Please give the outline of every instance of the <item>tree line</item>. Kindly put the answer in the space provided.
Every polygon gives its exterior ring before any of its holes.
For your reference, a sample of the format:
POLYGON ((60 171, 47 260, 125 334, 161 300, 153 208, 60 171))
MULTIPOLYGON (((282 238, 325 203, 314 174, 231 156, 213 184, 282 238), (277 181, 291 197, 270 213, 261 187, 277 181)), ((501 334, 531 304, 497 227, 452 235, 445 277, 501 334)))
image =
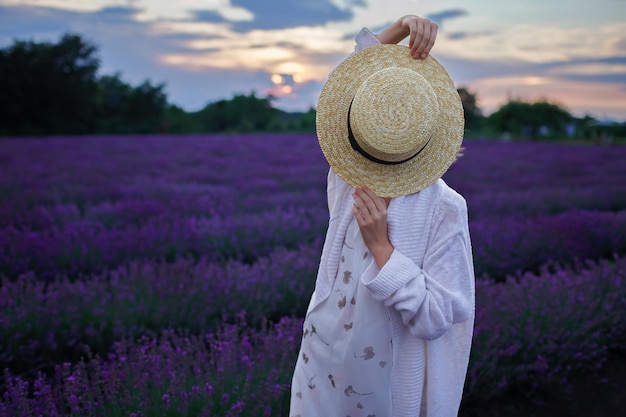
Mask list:
MULTIPOLYGON (((209 103, 199 111, 189 112, 169 102, 162 84, 153 84, 149 79, 134 87, 123 81, 119 73, 112 75, 99 75, 100 62, 97 46, 77 34, 64 34, 57 43, 16 40, 12 45, 0 50, 0 136, 95 134, 187 133, 282 131, 315 131, 315 109, 300 113, 286 112, 273 107, 273 96, 257 97, 254 93, 237 95, 232 98, 209 103)), ((601 126, 591 117, 577 119, 560 105, 546 101, 528 102, 512 99, 488 117, 483 115, 475 93, 465 88, 458 88, 464 110, 468 135, 475 135, 540 138, 577 134, 589 138, 608 132, 626 137, 624 124, 601 126)))
POLYGON ((272 97, 258 97, 253 93, 207 104, 204 108, 196 112, 187 112, 169 102, 164 90, 165 84, 154 84, 147 80, 136 86, 130 85, 122 80, 120 74, 98 76, 100 61, 97 47, 77 34, 64 34, 57 43, 16 40, 12 45, 0 50, 0 135, 6 136, 35 135, 167 133, 242 132, 281 130, 314 130, 315 115, 313 110, 305 113, 287 113, 272 107, 272 97))

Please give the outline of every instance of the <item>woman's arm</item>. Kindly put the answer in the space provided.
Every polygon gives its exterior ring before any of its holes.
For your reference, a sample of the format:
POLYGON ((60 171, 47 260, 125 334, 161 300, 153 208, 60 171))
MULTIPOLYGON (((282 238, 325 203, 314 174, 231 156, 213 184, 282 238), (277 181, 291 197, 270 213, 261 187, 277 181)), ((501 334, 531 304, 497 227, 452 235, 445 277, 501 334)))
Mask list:
POLYGON ((430 244, 425 254, 422 267, 418 266, 412 259, 394 249, 386 264, 380 269, 374 261, 362 275, 361 281, 370 291, 373 297, 399 313, 404 323, 414 336, 428 340, 432 340, 442 336, 455 324, 472 318, 474 309, 474 274, 471 247, 467 222, 466 205, 458 202, 441 204, 431 230, 435 234, 429 239, 430 244))
POLYGON ((408 36, 410 36, 409 43, 409 47, 411 50, 411 55, 415 58, 426 58, 433 46, 437 35, 438 25, 425 18, 413 15, 408 15, 402 17, 381 32, 375 37, 383 44, 395 44, 401 41, 408 36))

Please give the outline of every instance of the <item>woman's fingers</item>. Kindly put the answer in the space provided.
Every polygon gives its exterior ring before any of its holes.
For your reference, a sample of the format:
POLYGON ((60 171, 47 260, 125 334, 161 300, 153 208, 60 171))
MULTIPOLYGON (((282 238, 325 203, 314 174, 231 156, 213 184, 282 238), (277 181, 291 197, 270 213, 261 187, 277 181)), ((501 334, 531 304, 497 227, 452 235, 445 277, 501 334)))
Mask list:
POLYGON ((426 47, 430 36, 430 27, 427 27, 427 22, 423 19, 419 19, 416 26, 417 34, 416 43, 418 45, 414 45, 414 56, 421 56, 422 53, 424 53, 426 47))
POLYGON ((363 220, 370 217, 370 210, 363 198, 356 190, 354 196, 355 203, 353 205, 353 212, 359 221, 363 220))
POLYGON ((425 19, 420 19, 418 24, 417 35, 420 42, 416 47, 413 56, 420 58, 425 58, 431 50, 434 43, 436 37, 437 29, 438 29, 436 24, 425 19))
POLYGON ((353 212, 357 221, 364 242, 380 269, 386 263, 393 251, 393 246, 390 241, 388 235, 387 212, 385 200, 379 197, 371 190, 367 186, 355 188, 354 196, 355 202, 352 207, 353 212))
POLYGON ((360 210, 358 205, 355 202, 352 206, 352 211, 354 215, 357 220, 357 223, 361 224, 361 220, 363 219, 363 216, 360 210))
MULTIPOLYGON (((364 199, 368 201, 368 207, 372 208, 378 212, 386 212, 387 207, 385 201, 374 193, 375 192, 365 185, 365 186, 361 187, 362 194, 364 199)), ((371 208, 369 212, 372 212, 371 208)))
POLYGON ((363 218, 377 218, 381 214, 386 214, 386 204, 384 200, 376 195, 373 191, 366 186, 356 188, 354 196, 357 208, 360 211, 363 218))
POLYGON ((406 24, 409 31, 409 48, 411 49, 411 53, 413 53, 415 49, 416 48, 414 48, 417 35, 417 31, 416 24, 417 26, 415 19, 406 19, 406 24))
POLYGON ((437 36, 438 26, 437 24, 427 19, 416 16, 407 16, 404 21, 405 28, 409 30, 409 47, 411 51, 411 55, 416 58, 425 58, 430 52, 437 36))
POLYGON ((428 43, 424 52, 427 54, 429 54, 434 45, 435 41, 437 37, 438 29, 438 25, 434 23, 431 22, 430 29, 430 34, 428 43))

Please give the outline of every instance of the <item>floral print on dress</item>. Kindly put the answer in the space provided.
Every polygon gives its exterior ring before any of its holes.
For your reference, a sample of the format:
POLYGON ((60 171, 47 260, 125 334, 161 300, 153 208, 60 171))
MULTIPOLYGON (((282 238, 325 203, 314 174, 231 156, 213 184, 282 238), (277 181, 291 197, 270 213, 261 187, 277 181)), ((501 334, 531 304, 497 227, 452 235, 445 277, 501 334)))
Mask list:
POLYGON ((391 385, 392 356, 391 333, 388 311, 381 301, 375 300, 361 282, 363 272, 373 260, 362 239, 357 223, 353 220, 347 230, 342 249, 340 264, 328 298, 322 302, 308 314, 304 322, 302 344, 293 378, 290 417, 317 417, 340 416, 361 417, 392 416, 391 385))

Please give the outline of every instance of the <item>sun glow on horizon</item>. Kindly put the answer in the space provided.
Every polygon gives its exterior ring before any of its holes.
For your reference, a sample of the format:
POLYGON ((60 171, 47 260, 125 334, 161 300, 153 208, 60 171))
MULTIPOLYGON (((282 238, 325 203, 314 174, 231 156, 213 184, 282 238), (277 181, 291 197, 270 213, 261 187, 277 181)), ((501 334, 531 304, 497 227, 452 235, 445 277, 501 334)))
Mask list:
POLYGON ((546 84, 550 82, 547 78, 535 76, 531 76, 527 77, 523 77, 523 83, 529 86, 534 86, 546 84))
POLYGON ((272 74, 271 79, 272 83, 273 83, 277 85, 283 84, 285 80, 284 79, 280 74, 272 74))
POLYGON ((555 77, 551 78, 542 77, 542 83, 528 83, 529 76, 509 76, 501 77, 487 78, 468 83, 470 90, 477 92, 478 104, 485 114, 490 114, 509 100, 536 101, 545 100, 559 104, 576 116, 583 116, 587 114, 602 118, 614 118, 618 120, 626 120, 626 109, 624 105, 626 101, 626 89, 614 85, 597 82, 580 83, 555 77), (589 111, 591 107, 595 111, 589 111))

